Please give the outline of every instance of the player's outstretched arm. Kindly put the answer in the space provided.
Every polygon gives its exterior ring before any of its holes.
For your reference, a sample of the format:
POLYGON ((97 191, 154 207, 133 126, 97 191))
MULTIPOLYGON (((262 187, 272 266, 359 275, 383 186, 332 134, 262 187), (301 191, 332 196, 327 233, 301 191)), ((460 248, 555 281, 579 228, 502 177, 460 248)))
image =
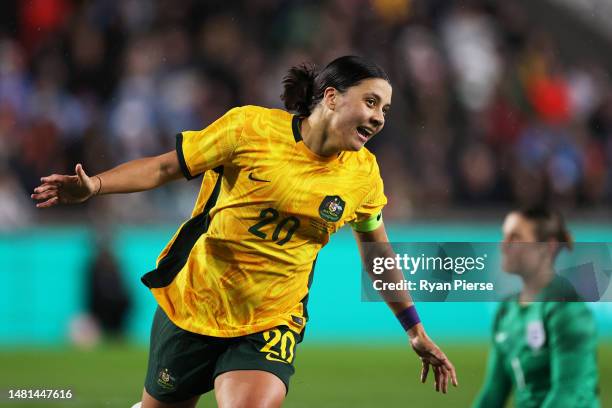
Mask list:
POLYGON ((64 175, 54 174, 41 178, 41 185, 35 188, 31 198, 37 201, 37 208, 46 208, 61 204, 74 204, 83 202, 96 195, 119 193, 126 193, 150 190, 170 181, 180 178, 182 174, 176 150, 158 156, 139 159, 122 164, 112 169, 94 176, 87 175, 81 164, 76 165, 74 175, 64 175))
MULTIPOLYGON (((386 298, 384 291, 382 294, 388 306, 398 318, 407 332, 410 345, 421 360, 422 366, 420 377, 421 382, 425 382, 431 368, 434 375, 434 385, 436 391, 446 393, 450 382, 454 386, 458 386, 457 376, 453 364, 433 341, 427 335, 423 326, 418 319, 410 294, 406 291, 401 294, 399 299, 397 293, 394 293, 393 298, 386 298)), ((373 231, 369 232, 354 232, 364 265, 372 265, 372 259, 377 257, 390 258, 395 258, 395 254, 391 247, 383 224, 373 231), (369 245, 365 243, 375 243, 378 245, 369 245)), ((396 269, 387 272, 382 275, 376 275, 376 279, 382 279, 387 282, 400 282, 403 278, 401 271, 396 269)), ((367 268, 371 277, 375 275, 367 268)))

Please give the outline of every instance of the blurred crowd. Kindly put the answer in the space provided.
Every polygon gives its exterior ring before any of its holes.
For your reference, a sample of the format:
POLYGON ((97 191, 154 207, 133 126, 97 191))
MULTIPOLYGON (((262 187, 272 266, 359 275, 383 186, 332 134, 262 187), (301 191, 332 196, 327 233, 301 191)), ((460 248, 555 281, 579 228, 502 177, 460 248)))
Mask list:
MULTIPOLYGON (((386 219, 406 220, 430 209, 485 208, 549 201, 566 208, 605 208, 612 195, 612 81, 601 61, 561 56, 554 38, 531 21, 533 17, 516 2, 429 0, 280 0, 209 1, 184 0, 31 0, 20 2, 2 2, 0 12, 0 228, 9 228, 56 217, 61 210, 36 211, 28 196, 41 176, 52 173, 72 173, 77 162, 91 175, 130 159, 163 153, 174 148, 177 131, 203 128, 232 107, 249 103, 280 108, 281 81, 289 66, 310 60, 320 66, 339 55, 360 54, 384 66, 394 85, 393 106, 385 129, 369 146, 377 155, 389 200, 386 219)), ((152 192, 96 199, 85 205, 62 210, 71 216, 134 222, 183 219, 189 215, 199 186, 197 181, 184 181, 152 192)))

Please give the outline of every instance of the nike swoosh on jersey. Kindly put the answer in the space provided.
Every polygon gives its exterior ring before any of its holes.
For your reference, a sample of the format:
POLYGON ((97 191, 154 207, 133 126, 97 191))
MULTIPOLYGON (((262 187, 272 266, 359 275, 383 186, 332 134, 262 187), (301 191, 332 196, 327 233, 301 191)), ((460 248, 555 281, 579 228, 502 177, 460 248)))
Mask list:
POLYGON ((270 182, 270 180, 265 180, 257 178, 253 175, 253 172, 250 172, 248 178, 253 181, 262 182, 270 182))
POLYGON ((495 338, 496 342, 500 343, 504 342, 507 338, 508 336, 506 332, 498 332, 495 336, 495 338))

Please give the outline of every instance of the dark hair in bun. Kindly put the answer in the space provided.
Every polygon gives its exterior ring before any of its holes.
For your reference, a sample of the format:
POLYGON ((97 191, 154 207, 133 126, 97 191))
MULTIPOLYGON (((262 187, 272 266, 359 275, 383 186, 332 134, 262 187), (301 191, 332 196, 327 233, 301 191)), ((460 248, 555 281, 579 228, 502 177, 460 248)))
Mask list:
POLYGON ((283 80, 284 91, 280 98, 284 101, 286 109, 301 116, 308 116, 320 101, 326 88, 332 87, 343 93, 349 88, 359 84, 362 80, 372 78, 380 78, 390 82, 388 77, 384 70, 376 64, 369 62, 358 56, 344 56, 331 61, 321 72, 317 72, 316 67, 311 64, 303 64, 290 68, 283 80))

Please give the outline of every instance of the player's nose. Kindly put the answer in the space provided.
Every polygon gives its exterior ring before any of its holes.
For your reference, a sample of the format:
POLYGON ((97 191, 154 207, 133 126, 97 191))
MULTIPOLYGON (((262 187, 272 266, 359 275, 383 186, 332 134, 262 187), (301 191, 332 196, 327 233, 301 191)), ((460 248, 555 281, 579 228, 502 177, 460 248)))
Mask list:
POLYGON ((375 127, 376 131, 379 131, 384 125, 384 115, 381 113, 383 112, 375 111, 372 115, 370 119, 370 122, 373 127, 375 127))

